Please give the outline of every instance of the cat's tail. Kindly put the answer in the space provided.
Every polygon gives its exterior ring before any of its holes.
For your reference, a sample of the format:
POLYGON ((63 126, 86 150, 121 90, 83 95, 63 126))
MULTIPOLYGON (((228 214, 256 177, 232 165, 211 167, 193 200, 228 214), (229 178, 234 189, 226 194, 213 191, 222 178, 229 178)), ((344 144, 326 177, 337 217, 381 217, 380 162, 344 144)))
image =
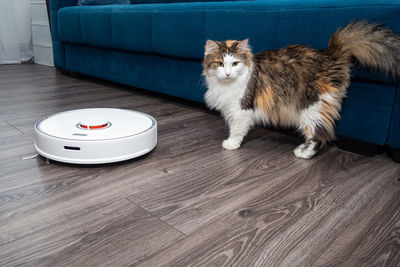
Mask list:
POLYGON ((354 56, 361 65, 386 73, 390 73, 395 81, 400 81, 400 37, 388 29, 375 24, 369 24, 365 21, 355 23, 351 23, 342 29, 338 29, 331 37, 329 41, 329 45, 328 49, 336 60, 350 62, 354 56))

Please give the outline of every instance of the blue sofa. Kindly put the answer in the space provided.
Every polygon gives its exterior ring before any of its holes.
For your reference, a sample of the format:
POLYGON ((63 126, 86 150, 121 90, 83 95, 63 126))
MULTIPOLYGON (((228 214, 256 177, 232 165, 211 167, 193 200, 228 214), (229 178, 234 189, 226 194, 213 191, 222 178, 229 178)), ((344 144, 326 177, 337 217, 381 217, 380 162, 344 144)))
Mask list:
MULTIPOLYGON (((201 76, 202 70, 201 61, 203 57, 205 40, 210 39, 219 40, 249 38, 254 52, 269 49, 276 49, 295 43, 306 44, 314 48, 326 48, 330 36, 339 26, 343 27, 353 20, 367 19, 371 22, 383 23, 394 31, 400 34, 400 2, 396 0, 351 0, 347 1, 321 0, 257 0, 253 1, 165 0, 133 0, 131 5, 86 6, 78 6, 76 0, 50 0, 50 9, 55 66, 60 69, 75 72, 203 103, 205 88, 201 76)), ((343 105, 342 118, 337 124, 335 133, 351 143, 357 142, 382 146, 387 144, 393 151, 399 161, 400 141, 400 92, 391 79, 379 74, 359 69, 354 69, 353 80, 343 105)))

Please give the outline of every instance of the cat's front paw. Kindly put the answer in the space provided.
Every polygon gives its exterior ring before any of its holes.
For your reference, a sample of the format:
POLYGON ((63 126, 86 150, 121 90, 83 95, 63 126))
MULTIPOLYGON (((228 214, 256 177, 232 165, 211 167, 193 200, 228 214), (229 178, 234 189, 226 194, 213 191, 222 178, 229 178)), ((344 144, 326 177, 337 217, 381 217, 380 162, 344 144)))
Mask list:
POLYGON ((234 150, 239 148, 241 143, 241 141, 233 138, 229 138, 229 139, 224 140, 222 144, 222 147, 227 150, 234 150))
POLYGON ((315 155, 317 152, 316 148, 315 150, 316 143, 312 142, 310 143, 305 143, 300 145, 293 151, 296 157, 304 159, 308 159, 315 155))

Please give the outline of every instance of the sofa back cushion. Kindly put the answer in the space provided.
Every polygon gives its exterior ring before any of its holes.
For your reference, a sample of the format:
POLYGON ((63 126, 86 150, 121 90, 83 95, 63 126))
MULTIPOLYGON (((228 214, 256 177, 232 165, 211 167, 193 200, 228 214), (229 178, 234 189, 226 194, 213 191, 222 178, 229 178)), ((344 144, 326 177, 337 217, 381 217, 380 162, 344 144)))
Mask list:
MULTIPOLYGON (((303 0, 303 7, 296 2, 293 7, 283 6, 283 2, 277 1, 257 1, 203 2, 164 4, 143 4, 98 6, 94 8, 90 6, 73 6, 60 9, 58 13, 58 29, 61 42, 121 50, 139 53, 150 53, 200 61, 204 55, 204 46, 207 39, 218 40, 225 40, 232 39, 241 40, 249 38, 254 53, 267 49, 278 49, 288 45, 297 44, 304 44, 316 49, 325 49, 332 34, 339 26, 344 27, 352 20, 358 20, 367 19, 372 22, 384 22, 386 26, 400 34, 400 27, 398 21, 400 14, 400 4, 394 1, 382 3, 378 0, 366 0, 361 3, 335 2, 334 0, 322 1, 318 5, 310 0, 303 0)), ((392 83, 381 74, 373 75, 369 72, 356 71, 353 76, 360 79, 382 83, 392 83)))
POLYGON ((198 2, 220 2, 231 1, 229 2, 236 1, 253 1, 251 0, 131 0, 131 3, 134 4, 146 4, 165 3, 173 3, 198 2))
POLYGON ((104 5, 121 4, 131 4, 131 0, 79 0, 78 3, 78 5, 104 5))

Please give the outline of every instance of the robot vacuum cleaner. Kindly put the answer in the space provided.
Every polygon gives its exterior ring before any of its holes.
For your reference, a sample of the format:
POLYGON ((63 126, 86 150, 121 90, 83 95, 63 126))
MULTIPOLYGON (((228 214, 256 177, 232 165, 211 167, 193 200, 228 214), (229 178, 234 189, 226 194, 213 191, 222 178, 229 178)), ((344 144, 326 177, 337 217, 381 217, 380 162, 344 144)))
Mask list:
POLYGON ((130 110, 107 108, 95 108, 91 109, 82 109, 63 112, 48 116, 39 120, 35 126, 35 148, 38 154, 46 158, 61 162, 79 164, 96 164, 109 163, 127 160, 143 155, 151 151, 157 145, 157 123, 155 119, 147 114, 130 110))

